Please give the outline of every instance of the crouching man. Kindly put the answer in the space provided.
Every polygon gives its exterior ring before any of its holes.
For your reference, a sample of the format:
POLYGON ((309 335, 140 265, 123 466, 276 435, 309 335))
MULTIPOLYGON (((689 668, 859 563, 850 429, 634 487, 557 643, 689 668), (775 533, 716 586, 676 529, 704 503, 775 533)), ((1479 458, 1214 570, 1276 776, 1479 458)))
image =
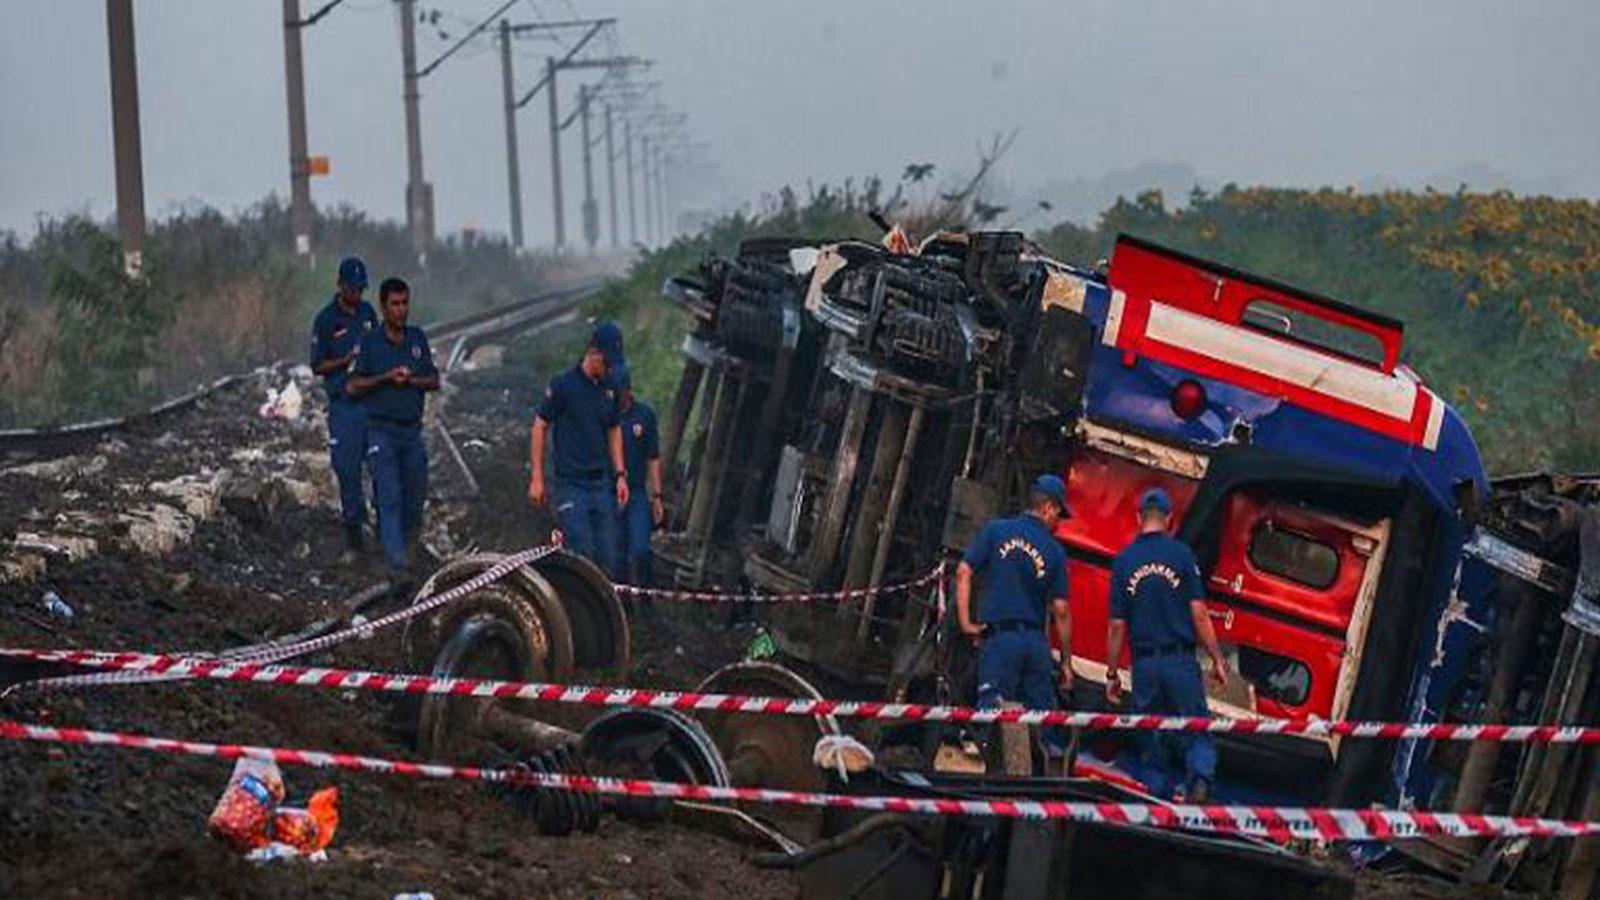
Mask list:
POLYGON ((372 470, 375 483, 379 535, 387 565, 398 572, 407 569, 410 546, 420 532, 427 485, 427 457, 421 429, 425 393, 439 389, 440 379, 424 331, 408 325, 410 296, 407 282, 397 278, 384 279, 378 291, 383 326, 364 335, 357 349, 353 373, 347 383, 347 393, 362 400, 367 412, 367 461, 372 470))

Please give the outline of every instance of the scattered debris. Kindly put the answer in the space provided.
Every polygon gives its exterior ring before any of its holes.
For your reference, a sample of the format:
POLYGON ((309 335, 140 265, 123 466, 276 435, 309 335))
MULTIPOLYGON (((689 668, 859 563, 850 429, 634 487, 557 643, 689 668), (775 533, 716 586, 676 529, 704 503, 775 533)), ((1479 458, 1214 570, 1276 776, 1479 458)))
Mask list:
POLYGON ((208 832, 239 852, 247 852, 268 845, 274 808, 282 801, 285 791, 281 773, 277 765, 271 761, 243 758, 237 761, 228 783, 208 821, 208 832))
POLYGON ((303 402, 302 395, 296 382, 291 380, 280 390, 268 389, 266 402, 258 409, 258 416, 267 419, 280 419, 288 421, 298 421, 301 415, 303 402))
POLYGON ((75 617, 75 610, 62 599, 56 591, 47 589, 42 598, 45 609, 58 619, 70 620, 75 617))

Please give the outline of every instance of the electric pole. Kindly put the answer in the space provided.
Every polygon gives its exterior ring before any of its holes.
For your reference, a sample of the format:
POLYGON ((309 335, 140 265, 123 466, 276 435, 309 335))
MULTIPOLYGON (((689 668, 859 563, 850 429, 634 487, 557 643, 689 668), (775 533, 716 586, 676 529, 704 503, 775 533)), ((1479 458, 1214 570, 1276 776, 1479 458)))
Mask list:
POLYGON ((657 192, 656 203, 656 211, 660 222, 658 232, 662 244, 670 242, 671 236, 666 208, 666 192, 665 188, 666 176, 661 146, 658 142, 655 149, 656 155, 655 167, 656 171, 655 183, 657 192))
POLYGON ((594 194, 590 111, 591 89, 586 85, 581 85, 579 96, 579 112, 581 119, 582 166, 584 185, 584 199, 582 208, 584 236, 591 255, 595 250, 599 235, 598 210, 594 194))
POLYGON ((608 103, 605 108, 605 150, 607 163, 610 239, 613 250, 620 248, 616 175, 615 168, 616 157, 614 147, 613 120, 613 108, 608 103))
POLYGON ((652 196, 653 192, 651 180, 651 159, 650 138, 648 134, 641 137, 641 182, 643 197, 643 216, 645 224, 645 245, 651 247, 654 243, 655 233, 652 196))
POLYGON ((106 0, 117 212, 124 271, 131 279, 142 276, 145 224, 141 145, 134 24, 131 0, 106 0))
POLYGON ((562 177, 560 154, 560 131, 558 111, 557 75, 559 66, 556 59, 550 56, 547 60, 547 72, 545 84, 548 100, 548 109, 551 146, 552 180, 552 206, 554 215, 555 249, 559 254, 565 247, 564 199, 562 189, 562 177))
POLYGON ((399 0, 400 4, 405 117, 408 176, 406 191, 407 220, 414 251, 422 256, 433 239, 433 217, 432 188, 424 179, 420 125, 418 79, 416 53, 415 30, 416 19, 415 0, 399 0))
POLYGON ((630 246, 636 245, 638 241, 638 233, 636 215, 633 149, 632 122, 624 122, 624 142, 625 170, 627 186, 627 200, 630 246))
POLYGON ((283 0, 286 89, 288 113, 289 159, 291 185, 290 200, 290 219, 295 251, 299 256, 308 256, 311 252, 312 210, 310 192, 310 164, 308 156, 305 93, 302 46, 302 26, 299 0, 283 0))
POLYGON ((516 125, 511 48, 511 29, 508 20, 501 19, 500 26, 501 60, 507 159, 507 170, 511 236, 514 249, 520 250, 523 245, 523 231, 520 177, 517 150, 518 146, 516 125))

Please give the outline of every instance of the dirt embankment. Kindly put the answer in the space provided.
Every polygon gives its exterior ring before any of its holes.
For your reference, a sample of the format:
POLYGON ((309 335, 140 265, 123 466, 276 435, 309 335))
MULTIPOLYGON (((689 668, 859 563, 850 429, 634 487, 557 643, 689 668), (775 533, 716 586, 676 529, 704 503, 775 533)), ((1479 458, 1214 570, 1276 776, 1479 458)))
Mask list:
MULTIPOLYGON (((23 897, 381 897, 425 889, 440 897, 773 897, 793 895, 791 880, 744 865, 748 847, 676 825, 641 826, 607 818, 597 834, 546 839, 508 803, 477 786, 305 769, 284 770, 292 799, 330 783, 342 789, 342 820, 327 862, 251 866, 205 836, 205 821, 228 775, 229 763, 121 750, 0 744, 0 895, 23 897)), ((12 572, 0 585, 0 645, 217 650, 288 632, 333 611, 343 599, 383 576, 374 560, 352 568, 339 566, 340 536, 331 508, 298 503, 301 482, 328 492, 312 471, 324 438, 316 426, 263 421, 253 415, 265 385, 248 384, 217 396, 154 434, 129 435, 58 466, 0 472, 0 541, 37 540, 54 548, 5 548, 12 572), (157 503, 175 509, 170 546, 145 547, 129 537, 134 528, 121 514, 157 503), (222 483, 193 506, 150 486, 182 476, 222 483), (47 612, 42 597, 51 589, 75 611, 71 620, 47 612), (249 487, 261 481, 291 483, 265 492, 249 487)), ((24 720, 208 740, 336 750, 415 758, 394 706, 384 696, 204 682, 13 695, 0 704, 0 715, 24 720)), ((434 436, 430 542, 444 548, 510 549, 536 543, 549 527, 525 508, 527 414, 540 386, 532 372, 506 369, 464 376, 447 406, 450 429, 482 488, 472 499, 447 452, 434 436)), ((737 639, 675 619, 634 633, 639 680, 684 685, 736 655, 737 639)), ((399 664, 398 633, 388 632, 308 660, 340 666, 394 670, 399 664)), ((14 665, 0 674, 7 682, 23 674, 14 665)))

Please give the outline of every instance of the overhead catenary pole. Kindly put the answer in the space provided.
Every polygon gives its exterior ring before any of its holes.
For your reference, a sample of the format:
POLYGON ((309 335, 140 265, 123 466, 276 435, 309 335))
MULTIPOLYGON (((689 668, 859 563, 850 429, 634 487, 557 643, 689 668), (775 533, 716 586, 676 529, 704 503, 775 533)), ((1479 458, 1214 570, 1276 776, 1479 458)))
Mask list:
POLYGON ((510 23, 502 18, 500 25, 501 62, 507 161, 507 183, 512 246, 515 250, 523 248, 523 229, 521 195, 513 72, 512 68, 510 23))
POLYGON ((415 0, 399 0, 400 5, 406 141, 408 178, 406 189, 407 221, 412 240, 413 250, 421 256, 433 240, 432 188, 424 179, 420 126, 418 80, 415 34, 415 0))
POLYGON ((665 189, 666 173, 664 156, 661 145, 657 143, 655 149, 655 185, 657 193, 655 206, 658 219, 657 233, 662 244, 667 243, 671 237, 666 209, 666 193, 665 189))
POLYGON ((302 27, 299 0, 283 0, 286 87, 288 122, 290 185, 290 219, 295 251, 300 257, 311 254, 311 234, 313 219, 310 191, 310 163, 308 153, 305 92, 302 46, 302 27))
POLYGON ((560 156, 560 130, 558 108, 557 74, 559 67, 557 60, 552 57, 547 59, 547 71, 544 85, 548 100, 549 130, 551 144, 552 188, 552 205, 554 224, 554 245, 557 252, 563 251, 565 244, 564 200, 562 186, 562 172, 560 156))
POLYGON ((649 135, 644 135, 641 139, 641 183, 644 202, 643 216, 645 224, 645 246, 653 246, 655 233, 654 226, 651 173, 651 158, 650 139, 649 135))
POLYGON ((590 105, 591 91, 588 85, 581 85, 579 96, 579 113, 581 121, 580 139, 582 148, 582 168, 584 188, 584 197, 582 209, 584 237, 590 253, 594 252, 599 238, 598 208, 594 193, 590 105))
POLYGON ((609 214, 608 218, 611 248, 614 250, 619 248, 619 231, 616 175, 613 124, 613 108, 608 103, 605 108, 605 150, 607 165, 607 171, 609 214))
POLYGON ((631 121, 624 123, 624 149, 630 246, 638 244, 638 233, 636 213, 634 163, 632 125, 631 121))
POLYGON ((130 278, 142 276, 145 223, 141 141, 134 26, 131 0, 106 0, 117 215, 124 271, 130 278))

